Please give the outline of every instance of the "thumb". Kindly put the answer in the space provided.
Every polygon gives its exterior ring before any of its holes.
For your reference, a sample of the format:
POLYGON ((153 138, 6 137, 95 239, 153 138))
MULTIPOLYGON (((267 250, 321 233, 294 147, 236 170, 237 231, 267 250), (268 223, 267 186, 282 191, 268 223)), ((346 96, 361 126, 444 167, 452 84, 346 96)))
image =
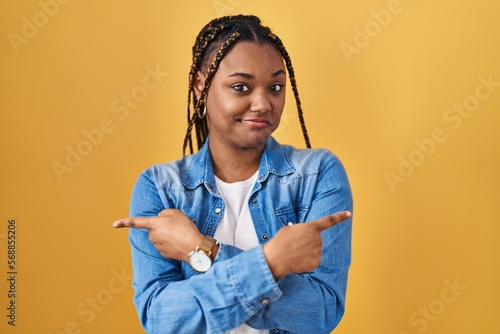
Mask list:
POLYGON ((351 217, 352 213, 349 211, 341 211, 343 212, 336 213, 332 215, 326 216, 315 221, 314 222, 317 228, 321 231, 325 230, 351 217))

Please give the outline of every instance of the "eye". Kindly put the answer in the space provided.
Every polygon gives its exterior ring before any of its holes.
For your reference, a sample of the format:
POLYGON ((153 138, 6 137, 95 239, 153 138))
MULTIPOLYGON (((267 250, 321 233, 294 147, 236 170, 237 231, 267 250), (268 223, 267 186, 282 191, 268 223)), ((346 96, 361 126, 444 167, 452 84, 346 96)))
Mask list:
POLYGON ((249 87, 243 84, 238 84, 233 86, 233 89, 239 92, 248 92, 250 90, 249 87))
POLYGON ((280 84, 274 84, 268 89, 273 92, 278 92, 282 90, 283 86, 280 84))

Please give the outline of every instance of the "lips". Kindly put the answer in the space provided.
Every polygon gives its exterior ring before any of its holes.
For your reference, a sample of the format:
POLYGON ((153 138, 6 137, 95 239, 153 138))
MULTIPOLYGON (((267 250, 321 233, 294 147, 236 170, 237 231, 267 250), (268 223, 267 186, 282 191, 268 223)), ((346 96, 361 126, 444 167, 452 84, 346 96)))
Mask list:
POLYGON ((242 122, 243 123, 251 126, 257 128, 264 128, 270 126, 270 121, 265 119, 243 119, 242 122))

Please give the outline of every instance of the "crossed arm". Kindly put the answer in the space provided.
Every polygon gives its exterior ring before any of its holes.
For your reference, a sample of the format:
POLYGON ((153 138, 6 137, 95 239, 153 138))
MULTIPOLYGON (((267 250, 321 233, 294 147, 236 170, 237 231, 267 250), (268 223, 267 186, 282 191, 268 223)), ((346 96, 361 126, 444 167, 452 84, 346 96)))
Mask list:
MULTIPOLYGON (((321 232, 351 217, 351 211, 342 211, 305 224, 299 224, 284 227, 267 243, 263 247, 263 252, 273 276, 277 280, 290 273, 300 273, 313 271, 318 267, 321 261, 322 249, 322 243, 321 232)), ((203 236, 189 218, 178 209, 165 209, 156 217, 135 217, 118 220, 112 224, 114 228, 137 228, 146 229, 149 233, 149 238, 159 252, 166 258, 188 262, 187 254, 202 242, 203 236)), ((218 245, 213 251, 215 257, 218 250, 218 245)))

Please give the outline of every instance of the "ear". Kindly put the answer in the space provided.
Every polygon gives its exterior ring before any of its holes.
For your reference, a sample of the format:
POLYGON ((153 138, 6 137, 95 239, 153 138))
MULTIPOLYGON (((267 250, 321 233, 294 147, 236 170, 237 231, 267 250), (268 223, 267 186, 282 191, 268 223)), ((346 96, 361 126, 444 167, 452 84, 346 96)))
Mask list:
POLYGON ((195 76, 195 78, 193 84, 193 88, 196 98, 199 100, 201 94, 205 85, 205 76, 199 71, 198 71, 195 76))

